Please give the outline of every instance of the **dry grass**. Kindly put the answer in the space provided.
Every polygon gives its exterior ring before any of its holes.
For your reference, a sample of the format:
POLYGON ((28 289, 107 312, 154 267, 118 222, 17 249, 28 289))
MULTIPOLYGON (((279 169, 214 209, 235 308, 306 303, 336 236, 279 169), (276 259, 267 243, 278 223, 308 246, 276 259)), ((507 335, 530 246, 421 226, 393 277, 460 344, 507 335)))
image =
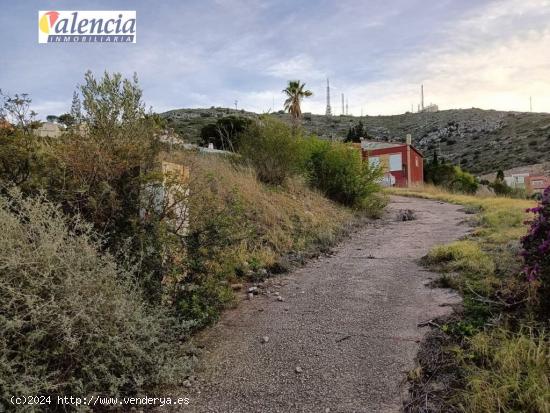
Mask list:
POLYGON ((353 212, 327 199, 317 192, 310 189, 302 179, 297 177, 288 180, 283 187, 268 187, 257 180, 254 170, 237 164, 229 158, 209 155, 203 155, 180 151, 162 155, 165 160, 182 163, 190 166, 193 185, 200 191, 203 186, 216 193, 216 198, 221 204, 228 193, 236 193, 243 206, 245 222, 253 226, 253 233, 236 248, 235 253, 240 256, 242 261, 258 260, 261 266, 269 266, 286 253, 306 250, 314 245, 327 246, 333 244, 344 226, 353 220, 354 216, 353 212))

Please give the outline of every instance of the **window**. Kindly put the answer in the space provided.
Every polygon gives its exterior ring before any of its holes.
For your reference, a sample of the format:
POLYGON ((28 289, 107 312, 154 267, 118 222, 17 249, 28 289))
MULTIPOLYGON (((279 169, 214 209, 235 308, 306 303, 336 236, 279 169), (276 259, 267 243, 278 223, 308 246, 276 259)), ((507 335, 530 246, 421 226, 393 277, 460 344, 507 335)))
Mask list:
POLYGON ((389 166, 390 171, 401 171, 403 167, 402 162, 402 155, 400 154, 394 154, 389 156, 389 166))

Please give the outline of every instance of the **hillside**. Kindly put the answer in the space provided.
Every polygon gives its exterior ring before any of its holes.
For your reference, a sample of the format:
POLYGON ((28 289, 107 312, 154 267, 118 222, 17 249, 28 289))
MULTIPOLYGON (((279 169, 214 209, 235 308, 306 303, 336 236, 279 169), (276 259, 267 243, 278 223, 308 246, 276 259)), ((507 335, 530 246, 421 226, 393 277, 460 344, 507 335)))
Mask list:
MULTIPOLYGON (((550 113, 540 113, 505 112, 475 109, 449 110, 432 113, 411 113, 389 116, 334 116, 329 118, 322 115, 304 114, 303 125, 306 130, 327 139, 344 139, 349 128, 360 120, 365 124, 370 138, 380 140, 404 141, 407 132, 412 135, 414 144, 429 157, 436 148, 444 158, 461 165, 466 169, 479 174, 492 172, 501 169, 508 169, 550 161, 550 113)), ((182 109, 169 111, 162 114, 173 128, 187 140, 195 143, 200 141, 200 129, 218 118, 230 115, 257 117, 256 113, 224 108, 212 108, 208 109, 182 109)), ((288 115, 277 112, 275 116, 288 120, 288 115)))

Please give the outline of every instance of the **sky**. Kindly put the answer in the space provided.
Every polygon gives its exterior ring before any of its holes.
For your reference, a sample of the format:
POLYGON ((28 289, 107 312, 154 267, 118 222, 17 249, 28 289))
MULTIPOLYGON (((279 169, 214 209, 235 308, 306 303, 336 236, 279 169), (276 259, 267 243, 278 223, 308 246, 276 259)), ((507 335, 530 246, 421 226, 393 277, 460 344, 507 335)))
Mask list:
POLYGON ((420 101, 420 85, 424 84, 425 102, 438 104, 441 109, 480 107, 486 109, 528 111, 530 95, 534 111, 550 111, 550 0, 168 0, 148 1, 140 0, 82 1, 0 0, 0 88, 6 93, 29 93, 40 118, 69 111, 73 91, 88 69, 99 76, 103 71, 118 72, 129 78, 136 71, 144 94, 145 103, 157 112, 186 107, 235 106, 249 111, 264 112, 282 109, 284 98, 281 92, 289 80, 299 79, 314 95, 303 102, 302 111, 323 114, 326 107, 326 79, 330 77, 333 114, 341 114, 341 92, 346 95, 351 115, 400 114, 415 108, 420 101), (137 44, 38 44, 38 10, 137 10, 137 44))

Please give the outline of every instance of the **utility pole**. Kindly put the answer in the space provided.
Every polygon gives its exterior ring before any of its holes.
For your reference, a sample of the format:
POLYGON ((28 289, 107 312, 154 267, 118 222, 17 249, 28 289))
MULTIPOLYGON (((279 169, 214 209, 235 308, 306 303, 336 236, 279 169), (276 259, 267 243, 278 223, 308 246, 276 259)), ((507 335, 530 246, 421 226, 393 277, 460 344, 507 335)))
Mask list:
POLYGON ((332 112, 330 102, 330 91, 329 80, 327 77, 326 101, 326 116, 331 116, 332 114, 332 112))

